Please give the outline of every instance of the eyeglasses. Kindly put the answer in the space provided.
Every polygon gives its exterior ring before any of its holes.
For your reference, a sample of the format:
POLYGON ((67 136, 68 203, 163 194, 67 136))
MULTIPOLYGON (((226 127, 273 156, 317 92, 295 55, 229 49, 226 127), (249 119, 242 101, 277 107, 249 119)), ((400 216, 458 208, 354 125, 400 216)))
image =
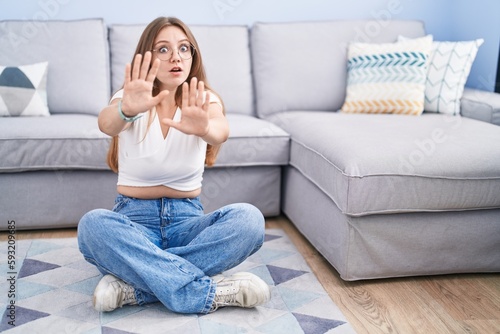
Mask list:
MULTIPOLYGON (((196 49, 190 44, 182 44, 181 46, 177 48, 177 53, 179 57, 185 60, 189 60, 190 59, 194 56, 195 52, 196 49)), ((166 61, 171 59, 173 52, 174 48, 171 48, 167 46, 163 45, 156 49, 150 50, 155 53, 156 53, 157 57, 162 61, 166 61)))

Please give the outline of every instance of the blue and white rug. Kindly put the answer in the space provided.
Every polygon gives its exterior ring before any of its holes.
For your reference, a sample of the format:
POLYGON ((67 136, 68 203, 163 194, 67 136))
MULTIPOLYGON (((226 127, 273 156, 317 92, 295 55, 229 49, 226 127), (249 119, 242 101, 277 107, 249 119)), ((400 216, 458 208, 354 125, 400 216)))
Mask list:
POLYGON ((329 297, 301 255, 283 231, 278 229, 268 229, 263 247, 239 266, 226 273, 245 271, 255 273, 272 286, 272 297, 269 303, 252 309, 224 308, 207 315, 181 315, 170 312, 159 303, 142 306, 126 306, 109 313, 99 313, 93 309, 91 299, 93 291, 102 274, 84 260, 78 249, 76 238, 24 240, 15 240, 15 254, 7 242, 0 242, 0 309, 3 315, 0 324, 0 332, 15 333, 77 333, 96 334, 163 333, 215 334, 238 333, 301 333, 312 334, 355 333, 342 313, 329 297))

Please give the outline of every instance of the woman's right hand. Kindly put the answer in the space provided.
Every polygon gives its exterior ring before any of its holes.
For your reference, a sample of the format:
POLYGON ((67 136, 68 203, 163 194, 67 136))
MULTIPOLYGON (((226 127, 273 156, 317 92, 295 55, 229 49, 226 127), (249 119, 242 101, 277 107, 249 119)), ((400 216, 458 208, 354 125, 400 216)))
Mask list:
POLYGON ((129 62, 126 66, 125 71, 125 76, 124 89, 122 101, 122 110, 125 115, 129 117, 137 116, 137 114, 145 112, 151 109, 158 104, 168 95, 169 91, 163 91, 154 97, 152 96, 153 84, 159 69, 161 61, 157 59, 153 62, 151 68, 152 53, 148 50, 144 56, 138 54, 134 57, 133 66, 129 62))

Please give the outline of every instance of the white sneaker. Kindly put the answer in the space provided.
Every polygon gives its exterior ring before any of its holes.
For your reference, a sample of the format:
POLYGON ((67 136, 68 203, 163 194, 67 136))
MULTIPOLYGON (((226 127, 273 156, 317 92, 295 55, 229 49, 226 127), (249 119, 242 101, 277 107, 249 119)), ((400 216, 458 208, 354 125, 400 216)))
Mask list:
POLYGON ((250 273, 242 272, 216 281, 216 292, 211 311, 212 312, 218 309, 219 307, 232 306, 247 308, 251 308, 265 303, 269 301, 271 297, 269 286, 259 277, 250 273))
POLYGON ((135 289, 126 283, 112 275, 107 274, 101 279, 95 289, 93 296, 93 305, 96 310, 102 312, 102 311, 107 312, 112 311, 124 305, 136 305, 137 303, 135 295, 135 289))

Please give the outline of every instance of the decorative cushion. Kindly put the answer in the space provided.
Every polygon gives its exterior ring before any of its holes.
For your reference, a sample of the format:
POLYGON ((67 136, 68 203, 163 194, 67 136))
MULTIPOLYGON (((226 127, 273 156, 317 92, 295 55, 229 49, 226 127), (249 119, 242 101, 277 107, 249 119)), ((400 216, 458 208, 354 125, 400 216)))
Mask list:
POLYGON ((397 114, 420 115, 424 109, 424 96, 428 59, 432 44, 432 36, 429 35, 421 38, 402 41, 395 43, 383 43, 379 44, 369 43, 351 43, 348 48, 348 70, 346 99, 341 109, 343 113, 392 113, 397 114))
POLYGON ((50 116, 47 101, 47 94, 46 87, 48 62, 13 67, 0 66, 0 116, 50 116))
MULTIPOLYGON (((460 114, 460 100, 463 94, 464 88, 479 47, 484 43, 483 38, 471 41, 449 42, 443 42, 433 41, 432 50, 430 55, 425 92, 425 112, 433 112, 456 115, 460 114)), ((400 36, 398 40, 406 40, 406 38, 400 36)))

